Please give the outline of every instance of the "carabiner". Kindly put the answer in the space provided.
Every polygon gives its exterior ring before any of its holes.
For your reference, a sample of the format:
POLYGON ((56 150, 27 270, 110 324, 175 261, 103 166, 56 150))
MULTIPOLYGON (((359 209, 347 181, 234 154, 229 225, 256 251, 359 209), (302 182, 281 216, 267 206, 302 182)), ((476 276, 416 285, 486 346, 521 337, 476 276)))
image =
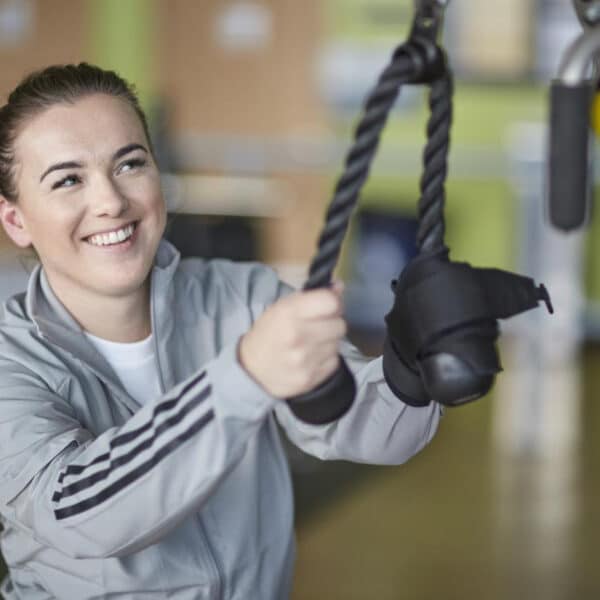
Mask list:
POLYGON ((424 38, 436 44, 442 28, 444 12, 450 0, 414 0, 415 6, 415 13, 410 34, 409 39, 417 38, 424 38))
POLYGON ((584 28, 597 26, 600 22, 600 0, 573 0, 574 7, 580 22, 584 28))

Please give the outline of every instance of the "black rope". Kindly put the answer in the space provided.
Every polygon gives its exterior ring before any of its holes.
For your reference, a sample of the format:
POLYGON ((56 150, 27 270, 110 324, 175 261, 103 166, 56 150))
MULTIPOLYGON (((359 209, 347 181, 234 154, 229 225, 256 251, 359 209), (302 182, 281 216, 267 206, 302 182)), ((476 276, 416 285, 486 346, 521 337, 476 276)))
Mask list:
POLYGON ((427 141, 424 152, 423 159, 424 169, 420 184, 421 195, 418 206, 419 228, 417 234, 417 246, 420 252, 434 251, 444 246, 445 223, 443 211, 445 203, 445 184, 447 173, 447 162, 450 140, 450 132, 452 117, 452 101, 453 85, 451 75, 446 71, 445 75, 432 83, 429 101, 431 114, 427 127, 427 141))
MULTIPOLYGON (((420 83, 430 68, 421 44, 415 45, 410 41, 398 48, 367 99, 363 115, 355 131, 354 142, 346 158, 344 171, 336 186, 333 198, 327 211, 325 224, 319 239, 317 253, 312 262, 304 289, 312 289, 330 285, 352 212, 358 200, 358 196, 368 177, 371 164, 377 150, 381 134, 403 84, 420 83)), ((430 99, 431 116, 427 129, 428 140, 424 155, 425 170, 421 182, 421 198, 419 204, 419 225, 418 247, 424 251, 443 244, 444 223, 443 219, 444 185, 447 169, 447 158, 451 117, 451 98, 452 84, 450 74, 444 69, 442 77, 433 82, 430 99)))

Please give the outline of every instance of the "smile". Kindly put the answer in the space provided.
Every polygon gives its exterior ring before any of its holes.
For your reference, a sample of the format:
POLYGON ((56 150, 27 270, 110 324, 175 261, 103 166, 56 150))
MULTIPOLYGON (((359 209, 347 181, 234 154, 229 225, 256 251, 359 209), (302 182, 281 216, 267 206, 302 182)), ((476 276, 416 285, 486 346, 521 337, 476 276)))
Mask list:
POLYGON ((110 232, 95 234, 87 238, 87 242, 95 246, 107 246, 119 244, 131 238, 136 227, 136 223, 132 223, 124 227, 110 232))

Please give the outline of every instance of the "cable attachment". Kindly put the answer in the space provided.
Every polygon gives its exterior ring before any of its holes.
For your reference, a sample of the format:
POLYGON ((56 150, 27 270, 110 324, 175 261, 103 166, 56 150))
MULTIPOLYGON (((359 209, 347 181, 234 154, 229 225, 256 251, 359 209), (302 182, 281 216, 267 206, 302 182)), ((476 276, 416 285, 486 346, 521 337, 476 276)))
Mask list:
POLYGON ((448 406, 456 406, 478 399, 489 391, 496 375, 501 369, 496 343, 499 334, 498 319, 505 319, 534 308, 542 301, 552 314, 553 310, 548 292, 543 285, 537 286, 531 278, 496 269, 475 268, 467 263, 453 262, 449 260, 447 247, 434 252, 421 254, 406 266, 398 280, 391 284, 396 298, 393 307, 386 317, 387 335, 384 346, 383 366, 384 376, 391 390, 403 401, 414 406, 426 406, 431 399, 448 406))
POLYGON ((600 0, 573 0, 573 4, 579 20, 583 27, 593 27, 600 24, 600 0))
POLYGON ((419 37, 431 40, 432 42, 437 43, 443 24, 443 19, 445 10, 450 0, 415 0, 415 13, 409 38, 419 37))
POLYGON ((574 0, 574 8, 584 30, 569 46, 561 60, 558 74, 551 86, 550 103, 550 125, 548 167, 547 173, 548 185, 547 203, 550 222, 557 228, 564 231, 576 230, 589 222, 592 211, 593 197, 593 148, 591 132, 591 117, 593 101, 597 90, 600 77, 600 0, 574 0))
MULTIPOLYGON (((363 114, 357 127, 353 144, 347 155, 343 173, 336 184, 334 195, 327 210, 325 222, 319 238, 317 251, 310 265, 308 278, 304 286, 305 290, 329 286, 351 215, 362 189, 368 178, 371 165, 377 150, 382 132, 400 91, 404 84, 430 83, 432 87, 431 102, 432 107, 431 134, 425 153, 430 166, 423 183, 423 197, 420 203, 421 224, 420 239, 423 248, 441 243, 443 232, 443 180, 445 176, 450 118, 449 101, 451 82, 450 75, 444 76, 447 67, 444 54, 436 42, 442 22, 443 10, 449 0, 418 0, 415 4, 416 12, 409 40, 397 49, 388 65, 381 74, 375 87, 367 98, 363 114)), ((354 377, 340 356, 340 368, 328 381, 309 393, 286 399, 291 411, 300 419, 311 424, 326 424, 342 416, 352 406, 356 389, 354 377)))
POLYGON ((430 83, 444 75, 447 71, 446 59, 445 54, 438 44, 438 39, 440 35, 443 23, 444 10, 449 0, 415 0, 415 15, 407 42, 398 48, 398 51, 406 53, 415 66, 416 77, 410 82, 414 84, 430 83))

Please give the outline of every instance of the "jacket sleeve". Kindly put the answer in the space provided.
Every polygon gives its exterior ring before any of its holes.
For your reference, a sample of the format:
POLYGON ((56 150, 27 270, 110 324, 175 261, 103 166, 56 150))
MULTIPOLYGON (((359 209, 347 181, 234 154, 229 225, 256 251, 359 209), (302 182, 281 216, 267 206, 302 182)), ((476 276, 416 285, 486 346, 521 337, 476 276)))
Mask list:
POLYGON ((441 414, 440 405, 432 401, 427 407, 413 407, 405 404, 392 393, 384 380, 381 357, 373 359, 367 358, 348 342, 343 341, 340 351, 357 381, 357 394, 353 406, 343 417, 331 424, 317 426, 305 424, 296 418, 285 403, 279 403, 275 410, 278 420, 292 442, 304 451, 319 458, 329 460, 340 459, 373 464, 401 464, 420 451, 433 437, 437 429, 441 414))
POLYGON ((144 406, 122 426, 109 429, 97 437, 82 428, 68 402, 23 366, 4 359, 0 360, 0 501, 3 515, 31 533, 40 543, 57 548, 75 558, 119 556, 134 552, 155 542, 200 506, 243 455, 247 441, 258 431, 276 401, 251 380, 236 360, 236 343, 226 348, 200 371, 177 386, 158 401, 144 406))
MULTIPOLYGON (((348 342, 344 340, 340 349, 356 379, 357 385, 357 396, 351 410, 338 421, 326 426, 310 426, 297 419, 284 402, 278 402, 275 409, 276 416, 292 442, 304 451, 322 459, 341 459, 374 464, 399 464, 404 462, 422 449, 433 437, 437 429, 441 413, 440 405, 433 402, 428 406, 416 408, 405 404, 392 393, 384 380, 381 357, 373 359, 367 358, 348 342)), ((256 293, 252 295, 259 306, 255 316, 269 303, 293 290, 279 281, 272 270, 264 268, 256 270, 254 276, 259 285, 255 285, 256 293)))

